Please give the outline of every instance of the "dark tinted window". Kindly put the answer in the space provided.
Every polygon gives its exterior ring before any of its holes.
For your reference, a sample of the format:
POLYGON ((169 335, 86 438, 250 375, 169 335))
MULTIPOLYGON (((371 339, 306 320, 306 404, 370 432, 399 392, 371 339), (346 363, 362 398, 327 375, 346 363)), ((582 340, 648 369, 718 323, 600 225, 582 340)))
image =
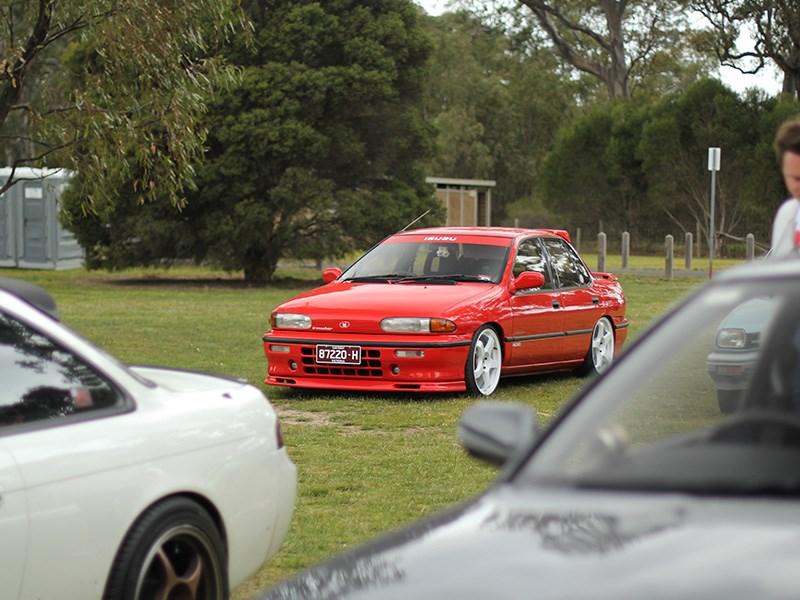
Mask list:
POLYGON ((589 272, 583 264, 573 249, 563 240, 559 238, 544 238, 543 241, 551 258, 551 263, 561 286, 562 287, 575 287, 587 285, 591 282, 591 277, 589 272))
POLYGON ((550 269, 548 268, 546 255, 537 238, 529 238, 521 242, 518 247, 513 269, 513 274, 516 277, 525 271, 532 271, 542 273, 545 280, 544 284, 540 289, 553 289, 553 284, 550 269))
POLYGON ((12 425, 61 418, 115 406, 122 403, 122 395, 79 358, 24 324, 0 313, 0 377, 3 387, 0 397, 0 429, 12 425))

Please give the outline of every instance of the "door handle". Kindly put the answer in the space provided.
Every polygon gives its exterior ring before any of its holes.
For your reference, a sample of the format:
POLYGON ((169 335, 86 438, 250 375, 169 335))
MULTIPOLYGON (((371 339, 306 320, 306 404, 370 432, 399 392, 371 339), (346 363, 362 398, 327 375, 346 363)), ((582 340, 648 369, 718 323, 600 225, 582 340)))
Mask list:
POLYGON ((553 300, 552 303, 553 308, 558 309, 560 308, 560 304, 558 300, 553 300))

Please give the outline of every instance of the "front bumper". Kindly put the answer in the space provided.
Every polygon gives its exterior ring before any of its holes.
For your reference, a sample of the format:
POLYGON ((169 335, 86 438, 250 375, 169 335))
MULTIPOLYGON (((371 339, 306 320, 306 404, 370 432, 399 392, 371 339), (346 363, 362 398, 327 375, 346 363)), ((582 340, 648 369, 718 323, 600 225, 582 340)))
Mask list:
POLYGON ((334 339, 326 339, 318 335, 300 336, 271 332, 264 335, 264 348, 268 363, 266 384, 270 385, 306 388, 379 391, 465 392, 465 367, 471 340, 447 336, 383 336, 365 341, 364 337, 338 336, 334 339), (361 361, 358 365, 340 364, 324 364, 316 362, 316 348, 318 344, 329 346, 357 346, 361 348, 361 361))
POLYGON ((718 390, 732 390, 740 391, 746 388, 750 380, 758 354, 758 350, 725 352, 725 351, 716 350, 707 356, 707 370, 715 385, 718 390))

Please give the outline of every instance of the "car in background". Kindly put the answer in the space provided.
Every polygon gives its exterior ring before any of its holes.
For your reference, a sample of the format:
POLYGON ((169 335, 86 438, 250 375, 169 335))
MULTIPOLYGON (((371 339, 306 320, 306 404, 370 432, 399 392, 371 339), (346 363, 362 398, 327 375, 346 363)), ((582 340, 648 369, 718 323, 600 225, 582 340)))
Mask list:
POLYGON ((749 382, 759 351, 762 331, 771 312, 771 298, 767 297, 751 299, 734 308, 721 323, 713 338, 713 348, 707 359, 708 372, 714 381, 717 389, 718 402, 721 413, 729 413, 735 411, 749 382))
POLYGON ((296 496, 296 469, 285 449, 276 412, 261 391, 245 382, 206 374, 154 367, 124 365, 59 322, 56 303, 43 289, 23 281, 0 277, 0 380, 5 391, 0 396, 0 597, 6 600, 41 598, 62 600, 190 598, 194 600, 223 600, 277 552, 288 530, 296 496))
POLYGON ((605 370, 622 347, 627 333, 624 292, 615 275, 591 272, 571 244, 565 230, 481 227, 404 230, 383 240, 344 271, 331 267, 322 274, 325 285, 279 305, 270 315, 271 330, 262 337, 268 364, 267 384, 303 388, 417 392, 464 392, 488 396, 495 391, 501 377, 562 370, 596 373, 605 370))
POLYGON ((800 261, 742 266, 722 272, 646 330, 602 376, 591 379, 546 427, 540 429, 532 406, 483 400, 466 409, 456 429, 464 447, 471 453, 503 468, 489 488, 468 501, 304 570, 257 596, 259 600, 307 599, 358 600, 468 598, 604 599, 667 598, 785 599, 798 596, 797 566, 800 561, 800 272, 800 261), (771 298, 749 378, 735 413, 720 414, 715 387, 705 365, 710 341, 734 308, 767 295, 771 298))

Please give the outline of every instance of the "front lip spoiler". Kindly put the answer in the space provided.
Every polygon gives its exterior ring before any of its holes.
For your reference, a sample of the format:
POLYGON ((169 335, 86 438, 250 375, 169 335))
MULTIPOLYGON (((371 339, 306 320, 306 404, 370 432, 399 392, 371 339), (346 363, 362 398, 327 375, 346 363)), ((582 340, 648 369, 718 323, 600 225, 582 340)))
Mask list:
POLYGON ((340 341, 328 339, 306 339, 273 337, 268 335, 263 335, 263 343, 312 345, 319 344, 348 345, 356 345, 368 348, 380 347, 383 348, 450 348, 468 346, 472 343, 468 340, 447 342, 371 342, 349 341, 340 341))

